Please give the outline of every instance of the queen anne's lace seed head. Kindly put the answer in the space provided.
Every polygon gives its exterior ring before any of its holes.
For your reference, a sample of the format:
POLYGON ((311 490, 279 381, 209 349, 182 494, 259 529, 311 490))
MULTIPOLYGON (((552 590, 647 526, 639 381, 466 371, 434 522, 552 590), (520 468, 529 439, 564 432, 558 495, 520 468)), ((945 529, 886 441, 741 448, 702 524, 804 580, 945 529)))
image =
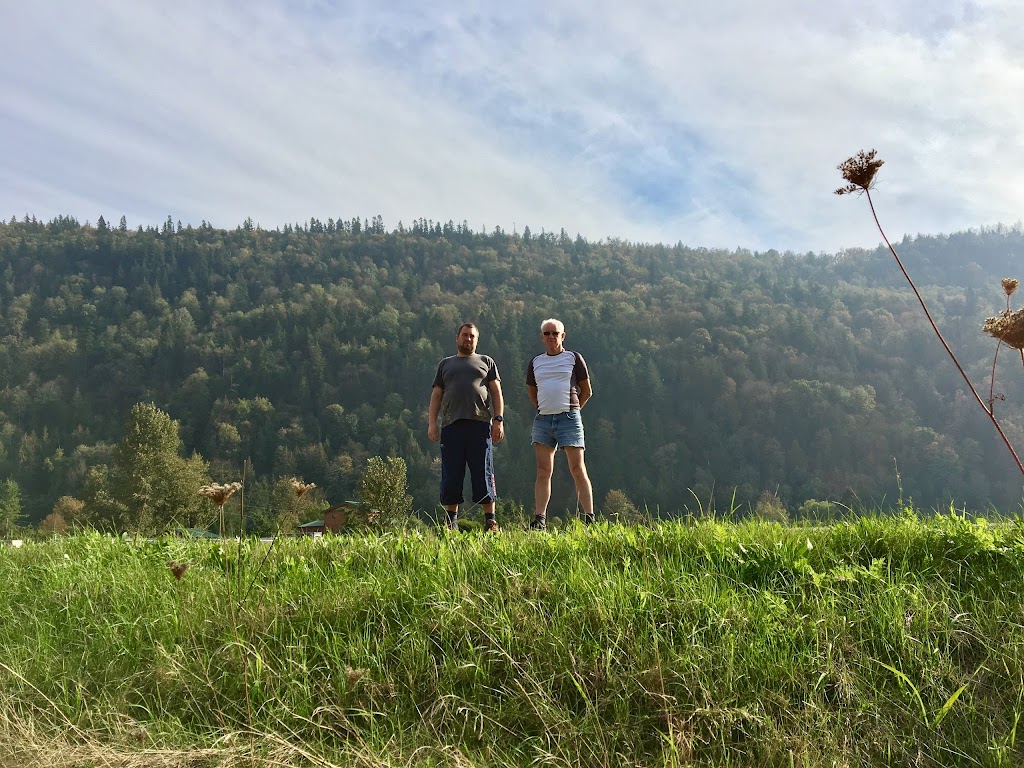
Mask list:
POLYGON ((198 493, 205 496, 218 506, 223 507, 232 494, 241 489, 241 483, 237 482, 222 484, 214 483, 200 488, 198 493))
POLYGON ((310 490, 316 487, 315 483, 308 483, 308 484, 297 478, 291 478, 289 481, 295 492, 296 496, 301 497, 304 495, 310 490))
POLYGON ((849 184, 836 190, 836 194, 840 195, 866 191, 872 188, 874 176, 885 162, 876 158, 876 149, 866 152, 862 150, 854 157, 849 158, 838 166, 844 179, 849 184))
POLYGON ((1012 348, 1019 350, 1024 350, 1024 309, 1013 312, 1008 310, 1001 312, 998 316, 987 318, 984 323, 982 331, 998 339, 1012 348))
POLYGON ((189 567, 189 563, 184 563, 172 560, 167 563, 168 567, 174 576, 176 580, 181 580, 181 579, 185 572, 189 567))

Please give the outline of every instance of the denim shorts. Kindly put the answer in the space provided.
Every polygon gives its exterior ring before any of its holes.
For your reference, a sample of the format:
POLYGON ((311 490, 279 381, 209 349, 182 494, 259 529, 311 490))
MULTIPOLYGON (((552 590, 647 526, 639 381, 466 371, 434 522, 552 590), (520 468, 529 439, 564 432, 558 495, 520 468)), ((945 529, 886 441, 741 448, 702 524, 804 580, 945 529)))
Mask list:
POLYGON ((585 448, 584 431, 580 410, 572 410, 563 413, 546 415, 538 414, 535 418, 532 429, 532 442, 554 448, 561 448, 572 447, 585 448))

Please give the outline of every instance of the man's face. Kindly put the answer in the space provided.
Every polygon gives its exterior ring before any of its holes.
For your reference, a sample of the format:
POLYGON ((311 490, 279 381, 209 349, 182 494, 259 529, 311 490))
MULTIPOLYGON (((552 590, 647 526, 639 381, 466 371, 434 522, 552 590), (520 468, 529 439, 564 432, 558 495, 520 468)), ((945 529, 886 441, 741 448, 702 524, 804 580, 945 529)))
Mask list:
POLYGON ((549 323, 542 326, 542 340, 548 353, 556 353, 561 351, 562 347, 562 342, 565 335, 563 330, 554 324, 549 323))
POLYGON ((469 326, 461 328, 456 340, 459 353, 465 355, 471 355, 475 353, 478 340, 477 329, 469 326))

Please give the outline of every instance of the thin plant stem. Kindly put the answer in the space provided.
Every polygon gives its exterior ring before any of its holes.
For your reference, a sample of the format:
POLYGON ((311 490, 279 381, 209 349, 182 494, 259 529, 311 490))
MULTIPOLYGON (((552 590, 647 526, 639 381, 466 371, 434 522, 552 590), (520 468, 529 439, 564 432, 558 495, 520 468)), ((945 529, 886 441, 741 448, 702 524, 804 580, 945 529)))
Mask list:
MULTIPOLYGON (((179 616, 185 625, 192 648, 198 659, 201 655, 201 648, 188 613, 185 608, 184 598, 182 593, 183 587, 181 580, 175 579, 175 586, 178 603, 179 616)), ((214 710, 223 731, 227 731, 227 725, 223 715, 223 710, 220 704, 217 688, 210 677, 206 665, 201 665, 206 683, 213 698, 214 710)))
POLYGON ((242 539, 244 532, 244 493, 246 469, 246 462, 243 463, 241 482, 239 490, 239 520, 238 543, 238 568, 236 594, 241 594, 241 590, 243 578, 242 567, 242 539))
MULTIPOLYGON (((244 500, 247 460, 243 462, 241 481, 239 489, 239 521, 237 557, 237 582, 235 592, 236 596, 241 594, 243 579, 242 552, 242 540, 244 533, 244 500)), ((255 753, 255 736, 253 730, 253 720, 247 675, 248 669, 248 652, 246 647, 243 651, 245 658, 244 673, 246 674, 245 689, 247 716, 247 729, 249 736, 250 755, 255 753)), ((242 603, 238 604, 238 611, 242 610, 242 603)))
POLYGON ((243 674, 243 687, 245 695, 246 715, 246 726, 250 731, 253 726, 253 716, 250 695, 250 689, 248 675, 248 668, 249 664, 247 648, 242 642, 240 634, 234 595, 231 586, 231 579, 228 573, 225 580, 228 596, 228 601, 235 644, 239 651, 243 674))
POLYGON ((279 524, 275 535, 261 561, 259 566, 253 574, 248 586, 241 599, 240 606, 244 604, 247 600, 248 596, 252 590, 256 579, 259 576, 277 541, 282 536, 282 530, 279 524))
MULTIPOLYGON (((232 587, 233 578, 229 570, 229 564, 226 550, 222 543, 221 551, 224 555, 224 582, 235 644, 239 651, 243 675, 243 687, 245 695, 246 715, 246 726, 251 731, 253 720, 248 675, 248 653, 241 639, 236 602, 236 592, 240 592, 240 582, 237 590, 232 587)), ((224 508, 228 497, 224 497, 220 502, 221 539, 223 542, 225 517, 224 508)), ((239 536, 239 546, 237 552, 238 559, 236 563, 236 568, 241 571, 241 536, 239 536)))
POLYGON ((994 403, 995 399, 994 390, 994 385, 996 373, 996 365, 999 351, 1002 345, 1002 341, 997 339, 997 344, 993 358, 992 371, 990 379, 990 386, 989 407, 990 411, 994 412, 994 403))
POLYGON ((911 287, 921 306, 932 328, 978 403, 988 416, 1014 460, 1022 475, 1024 475, 1024 466, 994 415, 993 410, 986 406, 938 328, 922 296, 884 232, 877 215, 870 193, 870 189, 864 188, 876 225, 890 251, 893 255, 901 271, 911 287))
MULTIPOLYGON (((1002 339, 997 339, 997 345, 994 354, 990 384, 989 409, 994 412, 994 405, 995 399, 994 388, 996 373, 998 353, 1002 345, 1002 339)), ((1006 301, 1006 307, 1008 313, 1010 309, 1010 296, 1007 292, 1006 301)), ((1024 360, 1024 351, 1022 351, 1022 360, 1024 360)))

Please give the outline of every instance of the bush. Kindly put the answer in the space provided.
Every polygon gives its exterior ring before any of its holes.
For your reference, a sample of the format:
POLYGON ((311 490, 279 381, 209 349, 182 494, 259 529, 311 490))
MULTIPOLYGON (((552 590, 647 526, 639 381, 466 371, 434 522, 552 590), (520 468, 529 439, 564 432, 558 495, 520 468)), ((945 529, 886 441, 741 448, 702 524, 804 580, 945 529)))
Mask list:
POLYGON ((368 459, 366 468, 360 484, 360 500, 371 508, 367 521, 372 527, 380 529, 405 526, 410 516, 412 509, 412 497, 408 495, 407 467, 404 459, 389 456, 386 460, 379 457, 372 457, 368 459))
POLYGON ((606 494, 603 505, 603 511, 606 517, 615 522, 624 523, 636 523, 640 517, 640 512, 623 491, 616 489, 612 489, 606 494))
POLYGON ((787 522, 789 518, 788 510, 782 502, 774 492, 765 490, 761 495, 756 502, 754 509, 754 515, 759 519, 770 522, 787 522))

